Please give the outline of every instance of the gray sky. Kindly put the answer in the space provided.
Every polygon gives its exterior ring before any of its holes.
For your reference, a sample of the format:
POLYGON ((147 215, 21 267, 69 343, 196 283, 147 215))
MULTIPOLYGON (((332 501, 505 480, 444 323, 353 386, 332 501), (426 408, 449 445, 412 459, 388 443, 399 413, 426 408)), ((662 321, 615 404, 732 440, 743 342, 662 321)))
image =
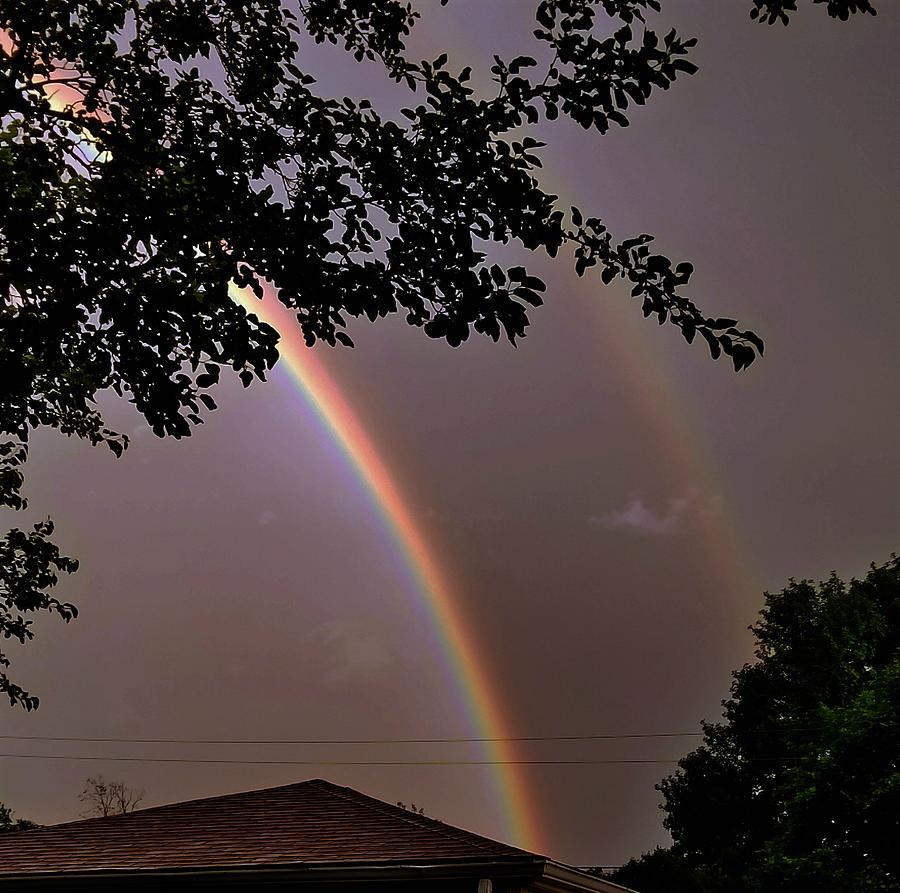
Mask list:
MULTIPOLYGON (((544 172, 554 192, 603 218, 619 236, 653 232, 662 251, 697 266, 694 294, 707 313, 737 317, 766 337, 766 357, 739 377, 669 330, 645 321, 624 292, 570 274, 564 261, 533 260, 533 270, 548 281, 548 300, 520 349, 476 341, 454 351, 394 322, 355 327, 356 351, 324 352, 330 369, 396 476, 470 618, 517 735, 566 735, 696 730, 701 719, 716 717, 733 669, 751 656, 748 632, 766 589, 780 588, 789 576, 858 575, 900 544, 900 380, 895 372, 900 303, 890 266, 897 230, 900 7, 882 1, 879 16, 841 24, 805 7, 789 29, 754 26, 747 17, 748 0, 666 0, 666 18, 701 39, 695 57, 702 70, 632 115, 632 126, 601 137, 562 124, 549 130, 544 172)), ((283 373, 246 392, 230 383, 220 388, 220 408, 189 442, 158 442, 124 405, 109 403, 109 421, 135 436, 124 459, 44 433, 34 440, 28 489, 34 516, 53 514, 61 542, 83 565, 61 592, 82 614, 70 627, 42 619, 37 641, 13 656, 15 676, 43 697, 37 714, 3 711, 3 734, 182 738, 431 737, 466 735, 470 732, 408 576, 365 492, 283 373)), ((504 831, 484 770, 470 767, 320 768, 5 760, 0 761, 0 801, 42 823, 74 818, 84 777, 99 772, 146 789, 148 804, 323 776, 392 801, 413 800, 432 816, 494 836, 504 831)), ((618 863, 665 840, 653 785, 670 767, 663 765, 533 767, 526 773, 548 854, 575 864, 618 863)), ((421 53, 487 69, 492 52, 528 51, 532 1, 455 0, 444 10, 428 1, 414 44, 421 53)), ((477 749, 458 746, 305 748, 72 745, 6 741, 5 752, 320 759, 432 759, 478 756, 477 749)), ((531 745, 522 753, 533 758, 677 758, 693 745, 689 739, 531 745)), ((335 51, 311 54, 325 89, 391 97, 389 88, 335 51)))

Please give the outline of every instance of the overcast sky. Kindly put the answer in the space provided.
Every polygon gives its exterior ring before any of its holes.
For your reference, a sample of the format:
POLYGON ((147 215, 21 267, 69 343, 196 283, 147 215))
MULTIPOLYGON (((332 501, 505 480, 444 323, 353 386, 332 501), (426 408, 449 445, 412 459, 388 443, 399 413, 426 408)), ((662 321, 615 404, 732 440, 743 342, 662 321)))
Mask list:
MULTIPOLYGON (((624 290, 573 277, 564 260, 534 259, 533 271, 548 281, 548 300, 519 349, 476 340, 455 351, 395 321, 353 328, 357 349, 321 352, 396 477, 468 614, 518 735, 553 735, 688 731, 717 716, 733 670, 752 654, 748 628, 762 604, 762 590, 781 588, 789 577, 856 576, 900 546, 898 300, 896 274, 900 7, 882 0, 878 15, 840 24, 806 3, 790 28, 767 28, 748 21, 749 0, 666 0, 666 21, 701 39, 694 57, 702 69, 634 114, 631 127, 602 136, 562 124, 546 131, 545 176, 552 191, 605 219, 618 236, 654 232, 661 251, 697 266, 693 295, 708 314, 734 316, 766 337, 766 357, 739 377, 668 329, 643 320, 624 290)), ((13 656, 15 678, 42 696, 38 713, 2 712, 3 734, 179 738, 440 737, 470 732, 400 556, 393 549, 365 492, 282 370, 265 386, 221 386, 219 411, 186 443, 157 441, 124 404, 107 403, 109 421, 134 436, 123 459, 47 433, 36 437, 28 469, 32 513, 56 518, 60 543, 83 564, 59 592, 82 610, 71 626, 42 617, 37 641, 13 656)), ((467 767, 304 768, 5 759, 0 800, 40 823, 75 818, 84 776, 99 772, 146 789, 146 805, 322 776, 392 801, 415 801, 431 816, 499 837, 503 826, 483 769, 467 767)), ((665 841, 654 785, 671 765, 533 766, 527 776, 548 854, 573 864, 615 864, 665 841)), ((529 52, 532 0, 423 0, 416 51, 488 70, 491 52, 529 52)), ((6 741, 4 752, 309 759, 433 759, 478 756, 476 749, 456 746, 299 748, 76 745, 6 741)), ((685 739, 532 745, 522 752, 534 758, 678 758, 697 742, 685 739)), ((393 95, 374 69, 360 68, 337 50, 310 53, 323 91, 393 95)))

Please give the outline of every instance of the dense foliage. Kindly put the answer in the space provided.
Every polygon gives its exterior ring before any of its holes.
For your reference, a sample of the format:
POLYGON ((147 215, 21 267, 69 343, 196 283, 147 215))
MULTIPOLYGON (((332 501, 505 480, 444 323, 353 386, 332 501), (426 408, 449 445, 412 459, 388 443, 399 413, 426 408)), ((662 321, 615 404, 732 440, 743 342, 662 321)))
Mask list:
MULTIPOLYGON (((0 541, 0 632, 4 639, 13 639, 23 644, 34 637, 30 615, 41 610, 55 613, 67 622, 78 614, 75 606, 58 600, 50 594, 61 573, 71 573, 77 570, 77 562, 60 554, 58 547, 49 539, 54 529, 51 521, 44 521, 34 525, 28 533, 17 528, 9 530, 0 541)), ((25 456, 25 445, 13 442, 0 442, 0 505, 19 510, 28 505, 20 493, 23 478, 21 469, 25 456)), ((37 697, 28 693, 3 672, 9 665, 9 658, 0 651, 0 693, 5 694, 13 705, 18 703, 30 711, 39 705, 37 697)))
POLYGON ((25 819, 15 819, 11 810, 0 802, 0 833, 15 831, 28 830, 39 826, 34 823, 25 819))
POLYGON ((627 864, 614 878, 645 893, 675 889, 707 893, 781 891, 870 893, 900 889, 900 628, 900 558, 894 557, 883 566, 873 567, 864 579, 846 584, 834 576, 820 584, 793 581, 781 592, 770 596, 754 631, 757 661, 736 671, 722 723, 704 725, 704 744, 681 761, 677 772, 659 785, 673 846, 627 864))
MULTIPOLYGON (((2 504, 19 502, 20 468, 30 430, 47 425, 121 452, 127 441, 104 425, 93 399, 108 389, 129 398, 159 436, 185 436, 215 404, 210 392, 228 367, 247 385, 277 360, 277 333, 228 298, 230 280, 259 291, 261 278, 274 283, 281 301, 294 311, 307 342, 348 343, 346 320, 399 313, 430 336, 458 345, 473 333, 514 341, 526 333, 528 307, 540 305, 544 284, 521 266, 506 267, 487 258, 491 244, 515 243, 531 251, 571 252, 579 275, 596 265, 604 282, 627 279, 645 314, 678 327, 688 343, 699 335, 714 357, 728 355, 737 371, 754 362, 763 342, 732 319, 705 316, 686 292, 693 268, 654 252, 649 234, 615 241, 599 217, 562 207, 536 178, 542 143, 527 133, 542 120, 565 116, 601 134, 628 123, 628 113, 696 67, 685 57, 695 41, 646 26, 645 15, 660 8, 659 0, 535 0, 534 55, 494 60, 494 93, 480 96, 469 86, 470 70, 453 71, 445 53, 430 62, 408 59, 404 42, 419 15, 401 0, 0 0, 0 435, 6 435, 2 504), (330 97, 304 68, 304 47, 312 41, 341 45, 357 59, 374 61, 413 98, 401 118, 385 118, 370 103, 330 97)), ((48 526, 7 545, 16 561, 33 545, 42 574, 23 590, 14 564, 0 566, 0 612, 61 608, 45 594, 57 571, 73 568, 46 549, 48 526)), ((754 0, 753 12, 766 21, 788 21, 792 0, 754 0)), ((867 2, 827 0, 831 15, 870 10, 867 2)), ((0 674, 0 683, 13 702, 36 705, 0 674)), ((14 618, 3 631, 21 639, 28 622, 14 618)))
MULTIPOLYGON (((753 7, 750 14, 752 18, 771 24, 777 22, 787 25, 791 14, 797 10, 797 0, 753 0, 753 7)), ((852 15, 860 13, 876 14, 876 9, 869 0, 811 0, 817 4, 827 4, 828 15, 846 21, 852 15)))

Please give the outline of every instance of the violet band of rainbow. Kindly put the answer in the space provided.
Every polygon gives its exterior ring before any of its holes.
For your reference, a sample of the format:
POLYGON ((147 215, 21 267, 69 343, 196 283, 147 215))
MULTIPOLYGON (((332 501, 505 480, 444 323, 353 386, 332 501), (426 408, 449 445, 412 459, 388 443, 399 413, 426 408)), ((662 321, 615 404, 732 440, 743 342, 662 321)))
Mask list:
MULTIPOLYGON (((285 369, 305 405, 313 411, 326 435, 335 444, 361 485, 409 571, 418 598, 427 613, 429 623, 460 701, 464 704, 473 737, 492 739, 512 738, 512 726, 504 714, 502 704, 469 624, 464 619, 453 590, 393 476, 353 409, 321 363, 303 341, 298 324, 266 284, 263 301, 232 283, 228 291, 234 301, 280 332, 280 360, 275 369, 285 369)), ((486 769, 508 841, 525 849, 538 850, 541 837, 523 768, 515 765, 495 765, 486 769)), ((484 759, 504 763, 518 758, 511 741, 483 741, 484 759)), ((65 85, 54 85, 47 95, 53 107, 62 108, 81 99, 78 93, 65 85)), ((78 143, 78 149, 89 162, 99 154, 92 140, 87 136, 78 143)))
MULTIPOLYGON (((428 615, 429 623, 440 646, 446 667, 465 705, 473 737, 499 739, 512 737, 512 725, 504 714, 503 703, 484 660, 478 638, 463 615, 458 598, 389 467, 350 404, 313 351, 306 346, 296 320, 277 299, 268 285, 259 301, 250 290, 231 285, 230 294, 237 303, 280 332, 280 360, 275 369, 286 369, 306 405, 313 410, 322 427, 358 478, 411 574, 417 596, 428 615)), ((527 849, 539 849, 541 837, 522 767, 498 764, 488 770, 509 842, 527 849)), ((485 759, 502 762, 517 759, 512 742, 495 740, 482 742, 485 759)))

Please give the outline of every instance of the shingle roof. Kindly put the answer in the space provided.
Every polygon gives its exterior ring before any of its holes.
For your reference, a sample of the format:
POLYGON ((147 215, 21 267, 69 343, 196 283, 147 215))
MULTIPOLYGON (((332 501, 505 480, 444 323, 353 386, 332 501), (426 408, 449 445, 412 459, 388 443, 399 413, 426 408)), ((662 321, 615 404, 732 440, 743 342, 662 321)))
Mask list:
POLYGON ((312 780, 301 783, 144 809, 126 815, 92 819, 0 835, 0 877, 44 873, 219 868, 266 866, 392 863, 414 860, 431 862, 537 860, 541 857, 414 813, 323 780, 312 780))

